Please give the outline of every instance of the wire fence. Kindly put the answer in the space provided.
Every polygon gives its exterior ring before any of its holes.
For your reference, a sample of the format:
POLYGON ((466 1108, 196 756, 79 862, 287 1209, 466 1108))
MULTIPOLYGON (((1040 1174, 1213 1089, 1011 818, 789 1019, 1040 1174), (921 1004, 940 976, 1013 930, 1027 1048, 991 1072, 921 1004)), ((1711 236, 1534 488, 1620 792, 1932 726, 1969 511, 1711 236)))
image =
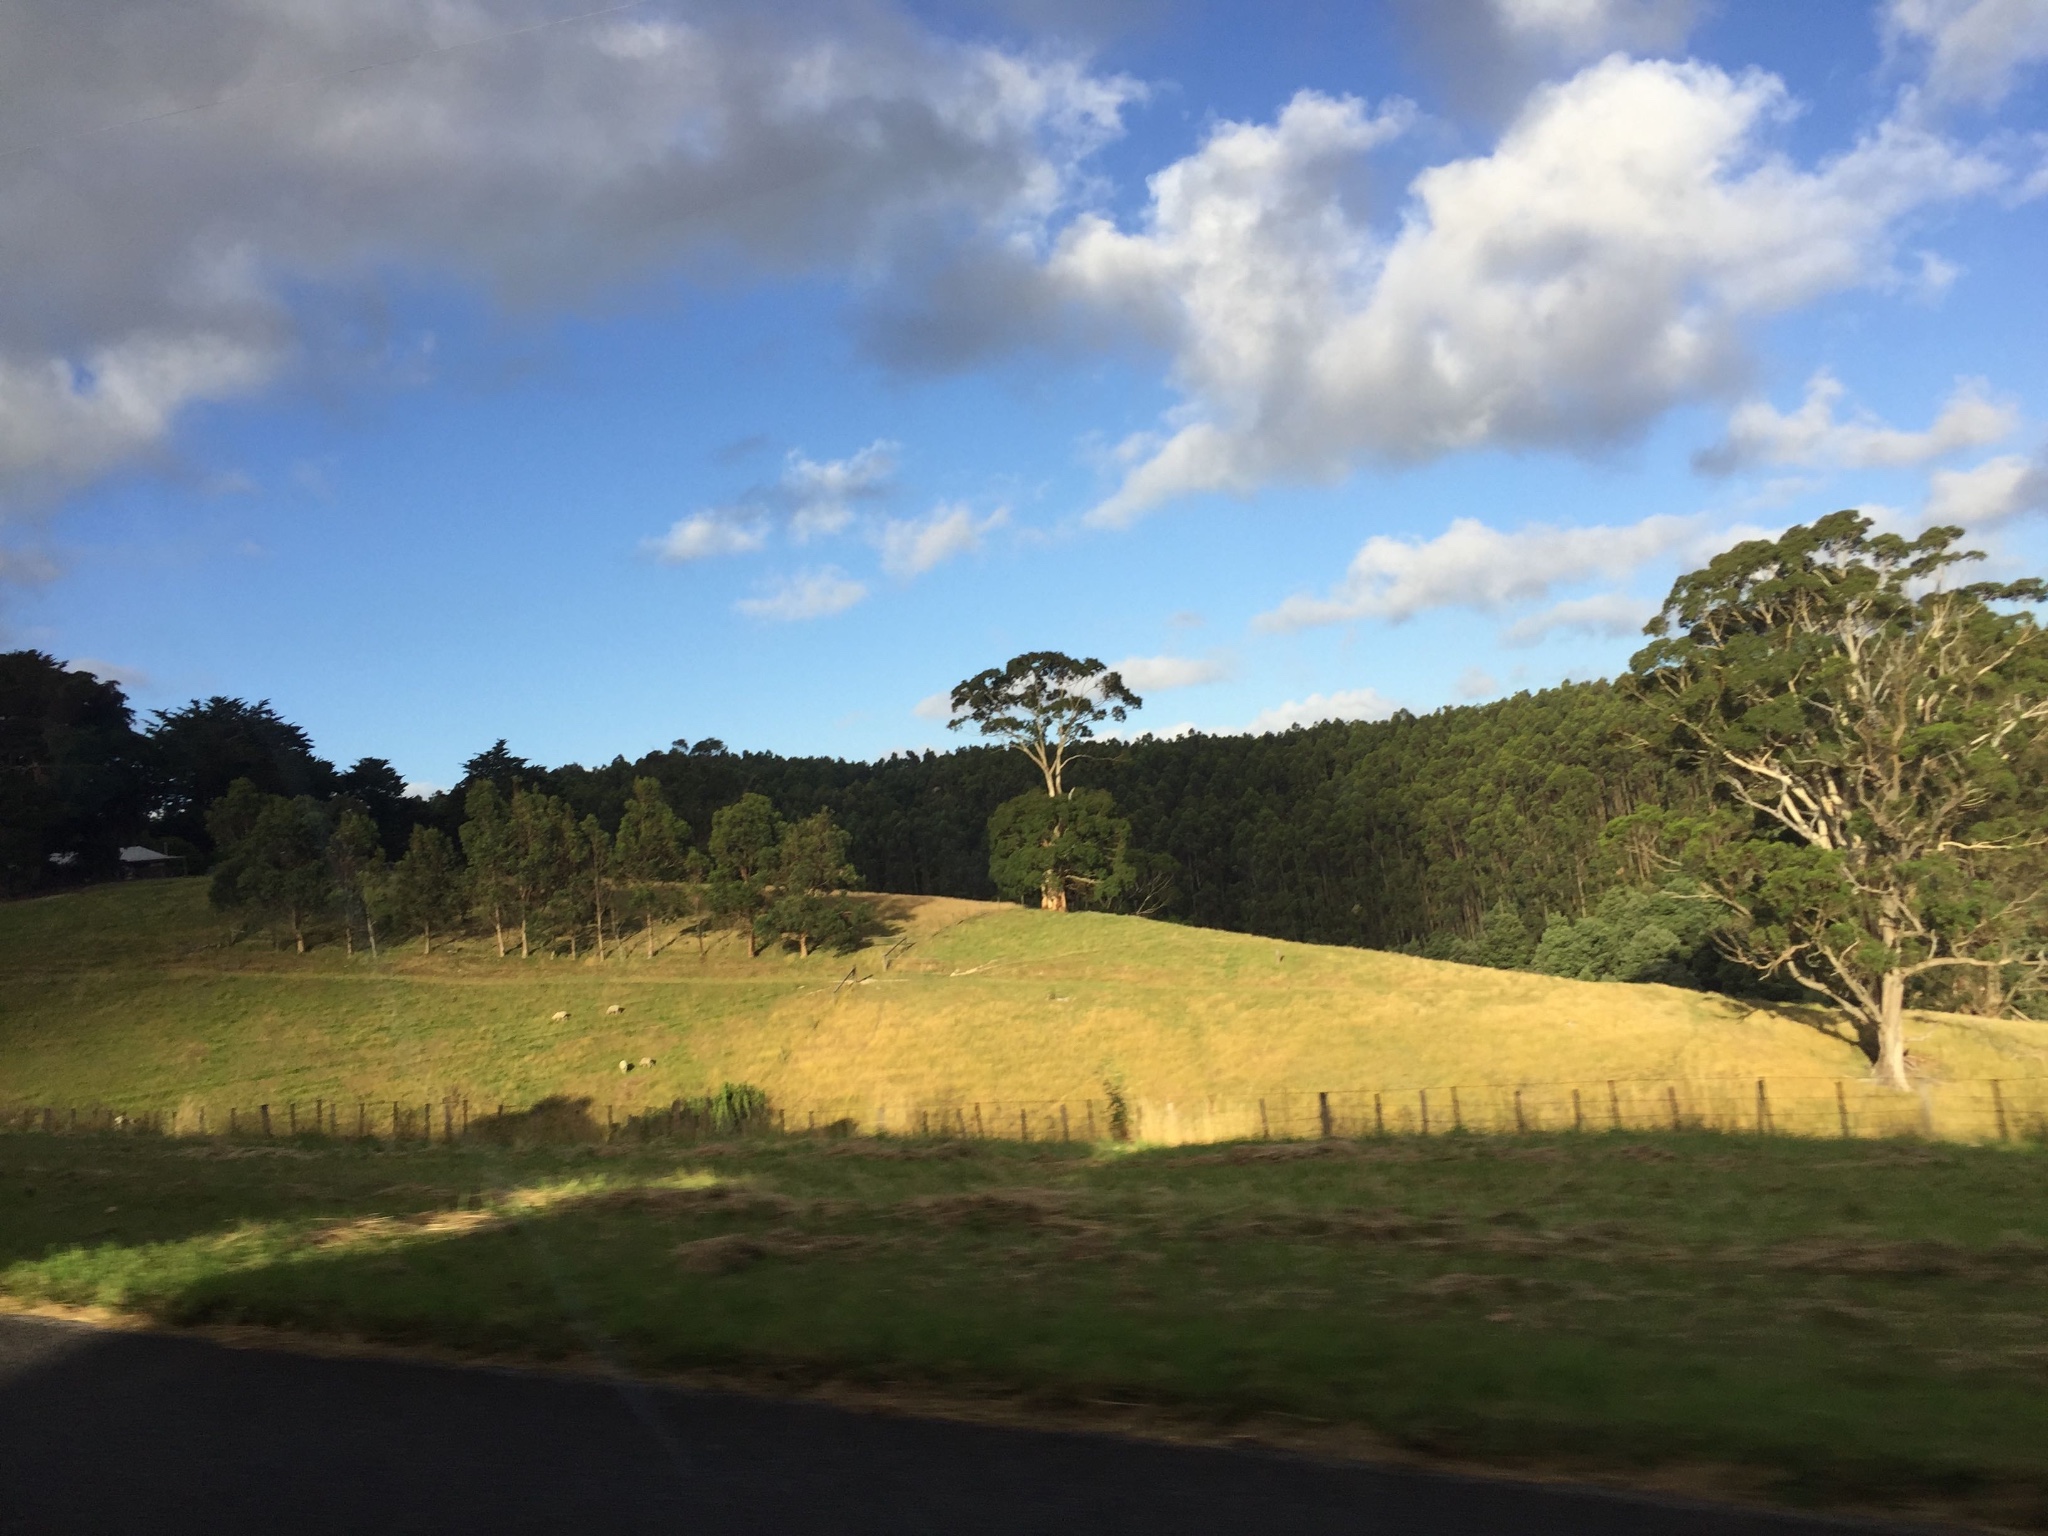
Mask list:
POLYGON ((1608 1080, 1275 1092, 1261 1096, 1048 1100, 776 1102, 754 1089, 736 1089, 666 1104, 597 1105, 593 1099, 557 1097, 516 1109, 450 1092, 408 1100, 292 1100, 206 1106, 186 1100, 177 1107, 29 1104, 0 1107, 0 1132, 49 1135, 114 1134, 265 1140, 299 1138, 396 1144, 465 1141, 687 1141, 750 1134, 1168 1145, 1414 1136, 1693 1131, 1831 1138, 1911 1137, 1952 1142, 2048 1142, 2048 1077, 1922 1082, 1906 1093, 1852 1077, 1612 1079, 1608 1080))

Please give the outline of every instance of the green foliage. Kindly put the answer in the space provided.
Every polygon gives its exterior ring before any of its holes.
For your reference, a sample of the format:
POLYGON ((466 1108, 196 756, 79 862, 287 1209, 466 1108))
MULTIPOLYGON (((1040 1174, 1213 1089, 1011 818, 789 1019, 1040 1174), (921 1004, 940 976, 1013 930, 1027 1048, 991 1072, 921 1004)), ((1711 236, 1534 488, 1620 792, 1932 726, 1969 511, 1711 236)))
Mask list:
POLYGON ((821 811, 787 825, 775 850, 774 865, 778 886, 791 892, 810 894, 849 889, 858 885, 858 875, 847 858, 848 836, 833 820, 829 812, 821 811))
POLYGON ((772 801, 765 795, 749 792, 712 816, 709 849, 714 869, 722 876, 747 881, 768 873, 784 827, 772 801))
POLYGON ((812 950, 821 948, 844 954, 856 951, 877 928, 869 905, 852 897, 794 890, 773 896, 753 922, 756 945, 779 942, 807 958, 812 950))
POLYGON ((1117 816, 1111 795, 1101 790, 1071 790, 1054 798, 1029 792, 1000 805, 990 822, 990 873, 999 891, 1008 899, 1036 903, 1052 911, 1090 905, 1112 908, 1137 873, 1129 859, 1130 823, 1117 816))
POLYGON ((460 841, 466 858, 470 900, 477 907, 490 914, 500 958, 505 955, 505 916, 517 900, 514 847, 508 810, 494 783, 486 779, 471 787, 465 801, 466 819, 460 824, 460 841))
POLYGON ((464 878, 453 847, 444 833, 433 827, 414 827, 407 850, 394 866, 385 890, 390 908, 399 921, 421 932, 424 952, 431 955, 434 930, 445 930, 461 917, 464 907, 464 878))
POLYGON ((243 779, 218 803, 208 822, 222 840, 209 896, 216 908, 252 910, 290 929, 298 952, 306 952, 309 925, 336 897, 328 856, 329 828, 325 809, 310 796, 287 797, 263 794, 243 779))
POLYGON ((1077 743, 1092 738, 1095 726, 1107 719, 1125 721, 1130 710, 1142 707, 1142 700, 1125 685, 1120 675, 1092 657, 1081 661, 1058 652, 1036 652, 1013 657, 1004 667, 989 669, 956 685, 951 692, 951 730, 974 724, 982 735, 998 738, 1021 753, 1040 771, 1048 797, 1064 793, 1064 772, 1077 743))
POLYGON ((160 830, 211 849, 205 813, 238 779, 247 778, 260 793, 288 798, 326 796, 334 791, 334 766, 316 756, 306 731, 280 717, 270 704, 216 696, 175 709, 155 711, 147 734, 153 773, 156 777, 160 830))
POLYGON ((353 950, 353 929, 356 918, 361 917, 375 949, 374 922, 370 896, 382 877, 385 859, 377 824, 360 805, 344 800, 328 841, 328 860, 335 890, 341 900, 348 946, 353 950))
POLYGON ((68 668, 43 651, 23 650, 0 654, 0 890, 26 891, 57 875, 103 878, 114 869, 118 846, 142 835, 148 796, 145 744, 132 728, 132 715, 120 686, 68 668))
POLYGON ((1839 1005, 1863 1026, 1882 1078, 1903 1088, 1907 1073, 1902 1012, 1909 984, 1935 971, 1971 966, 1987 976, 2048 971, 2048 901, 2040 878, 2048 695, 2048 643, 2028 606, 2048 598, 2042 581, 1945 585, 1947 571, 1980 555, 1954 548, 1962 529, 1933 528, 1912 540, 1872 533, 1869 519, 1843 511, 1769 541, 1745 542, 1677 582, 1650 631, 1657 638, 1635 658, 1636 688, 1668 721, 1667 749, 1712 779, 1715 801, 1692 813, 1645 809, 1631 820, 1640 837, 1722 902, 1728 916, 1717 940, 1728 956, 1767 976, 1782 975, 1839 1005))
POLYGON ((1504 897, 1485 913, 1476 938, 1460 941, 1452 947, 1449 959, 1506 970, 1528 969, 1536 945, 1521 915, 1511 901, 1504 897))
POLYGON ((1719 905, 1680 882, 1657 892, 1622 886, 1606 893, 1587 916, 1575 920, 1553 913, 1527 966, 1535 972, 1592 981, 1646 982, 1709 987, 1721 980, 1721 959, 1714 946, 1715 933, 1726 917, 1719 905))

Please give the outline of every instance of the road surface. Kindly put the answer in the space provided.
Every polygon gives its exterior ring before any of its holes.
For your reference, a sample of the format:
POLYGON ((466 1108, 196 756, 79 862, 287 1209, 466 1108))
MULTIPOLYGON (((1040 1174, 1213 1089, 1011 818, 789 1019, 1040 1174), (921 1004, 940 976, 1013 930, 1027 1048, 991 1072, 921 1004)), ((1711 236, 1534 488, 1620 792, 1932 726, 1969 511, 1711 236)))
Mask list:
POLYGON ((264 1533, 268 1536, 388 1536, 392 1533, 775 1533, 1138 1536, 1252 1532, 1305 1536, 1568 1533, 1572 1536, 1713 1536, 1871 1529, 1561 1487, 1498 1482, 1273 1454, 872 1414, 823 1405, 536 1373, 229 1347, 196 1337, 105 1331, 40 1319, 0 1316, 0 1529, 10 1533, 264 1533))

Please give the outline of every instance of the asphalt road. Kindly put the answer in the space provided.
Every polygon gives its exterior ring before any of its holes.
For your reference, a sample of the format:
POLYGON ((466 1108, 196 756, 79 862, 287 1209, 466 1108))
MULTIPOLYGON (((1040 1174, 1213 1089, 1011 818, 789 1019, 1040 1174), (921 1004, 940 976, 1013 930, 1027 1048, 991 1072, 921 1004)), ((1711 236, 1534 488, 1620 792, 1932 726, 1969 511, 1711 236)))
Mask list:
POLYGON ((1045 1532, 1126 1536, 1231 1532, 1617 1536, 1827 1532, 1866 1528, 1563 1488, 1469 1479, 1252 1452, 1175 1446, 1086 1434, 1011 1429, 848 1411, 822 1405, 519 1372, 230 1348, 198 1338, 109 1332, 36 1319, 0 1318, 0 1532, 271 1533, 283 1536, 545 1532, 838 1533, 842 1536, 1045 1532))

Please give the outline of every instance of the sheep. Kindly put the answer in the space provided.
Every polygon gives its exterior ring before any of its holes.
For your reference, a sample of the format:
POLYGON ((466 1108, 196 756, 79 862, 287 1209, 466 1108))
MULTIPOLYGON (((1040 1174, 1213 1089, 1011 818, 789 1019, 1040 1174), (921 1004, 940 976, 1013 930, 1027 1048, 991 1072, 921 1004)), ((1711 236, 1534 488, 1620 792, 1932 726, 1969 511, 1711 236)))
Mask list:
POLYGON ((655 1058, 649 1056, 641 1058, 639 1065, 643 1067, 652 1067, 655 1063, 655 1058))
POLYGON ((557 1010, 551 1016, 551 1022, 566 1022, 570 1017, 570 1013, 566 1010, 557 1010))
POLYGON ((634 1064, 627 1060, 621 1059, 618 1064, 618 1070, 622 1073, 628 1073, 634 1070, 634 1064))
POLYGON ((606 1006, 605 1013, 610 1016, 622 1015, 625 1010, 623 1005, 615 1004, 606 1006))

